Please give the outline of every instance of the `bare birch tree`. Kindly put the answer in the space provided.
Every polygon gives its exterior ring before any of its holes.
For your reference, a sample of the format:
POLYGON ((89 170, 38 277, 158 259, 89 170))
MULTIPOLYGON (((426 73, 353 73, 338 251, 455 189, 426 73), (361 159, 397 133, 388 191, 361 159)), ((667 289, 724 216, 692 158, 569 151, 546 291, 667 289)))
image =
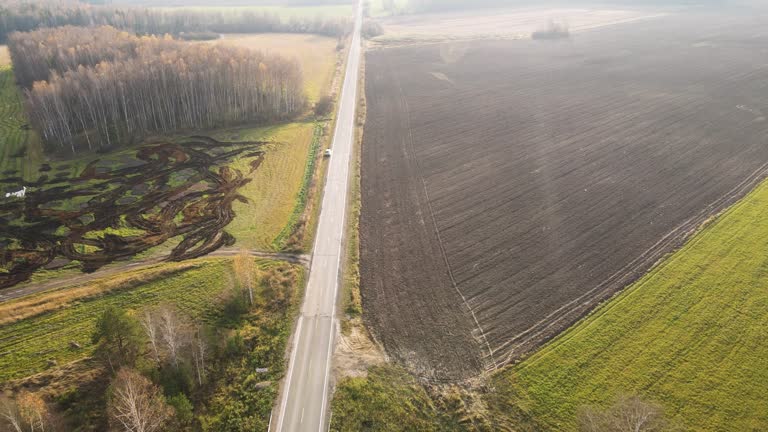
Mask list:
POLYGON ((18 395, 17 400, 18 409, 22 419, 28 426, 30 432, 38 431, 43 432, 50 429, 50 414, 47 405, 39 395, 26 391, 24 391, 18 395))
POLYGON ((131 369, 123 368, 118 373, 110 388, 108 400, 108 412, 111 424, 118 430, 129 432, 153 432, 161 430, 172 414, 172 410, 167 404, 159 388, 146 378, 131 369))
POLYGON ((192 356, 196 372, 197 379, 199 385, 202 385, 206 377, 205 364, 208 353, 208 346, 205 338, 204 329, 198 325, 194 338, 192 346, 192 356))
POLYGON ((25 91, 27 109, 32 123, 49 146, 70 149, 74 152, 86 143, 89 148, 107 147, 139 140, 152 133, 166 133, 180 129, 213 127, 250 121, 265 121, 291 118, 301 113, 306 105, 301 68, 296 60, 230 46, 183 43, 169 37, 133 36, 109 27, 87 30, 94 33, 85 44, 77 43, 83 29, 65 27, 11 37, 11 47, 19 80, 32 86, 25 91))
POLYGON ((12 399, 4 398, 0 403, 0 417, 8 430, 16 432, 24 432, 22 418, 17 405, 12 399))
POLYGON ((152 351, 153 358, 158 366, 161 362, 160 351, 159 343, 160 345, 160 338, 157 320, 152 310, 148 308, 144 310, 141 316, 140 321, 146 335, 152 351))
POLYGON ((651 403, 642 400, 636 396, 621 396, 608 409, 602 410, 591 407, 583 408, 578 415, 581 432, 655 432, 664 430, 666 424, 661 408, 651 403))
POLYGON ((177 367, 179 363, 179 358, 181 350, 185 342, 185 325, 174 308, 166 305, 159 308, 158 313, 158 320, 161 339, 167 352, 172 364, 177 367))
POLYGON ((15 400, 4 398, 0 403, 0 426, 6 426, 1 430, 7 430, 17 432, 44 432, 52 430, 52 425, 50 413, 47 405, 39 395, 28 391, 22 391, 17 395, 15 400))

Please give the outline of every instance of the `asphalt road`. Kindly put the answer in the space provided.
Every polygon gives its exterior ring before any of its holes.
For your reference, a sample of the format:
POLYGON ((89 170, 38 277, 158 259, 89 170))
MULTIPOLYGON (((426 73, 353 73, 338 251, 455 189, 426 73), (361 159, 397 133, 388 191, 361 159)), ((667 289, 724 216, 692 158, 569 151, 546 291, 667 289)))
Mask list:
POLYGON ((358 75, 361 51, 360 34, 362 8, 358 6, 355 19, 354 31, 348 58, 332 145, 332 150, 312 257, 308 283, 301 312, 296 328, 286 380, 277 414, 276 430, 289 432, 306 431, 323 431, 328 429, 329 379, 330 365, 337 325, 335 315, 335 309, 341 273, 341 263, 351 152, 354 138, 358 75))

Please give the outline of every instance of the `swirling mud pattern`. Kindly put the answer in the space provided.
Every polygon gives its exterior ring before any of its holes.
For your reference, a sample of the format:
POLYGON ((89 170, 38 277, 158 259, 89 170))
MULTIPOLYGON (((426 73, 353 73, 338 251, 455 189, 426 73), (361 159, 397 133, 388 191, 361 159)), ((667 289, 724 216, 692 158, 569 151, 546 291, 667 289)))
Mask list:
MULTIPOLYGON (((235 200, 248 201, 237 191, 251 180, 248 175, 257 170, 263 158, 262 142, 221 142, 208 137, 195 136, 181 142, 156 142, 148 143, 108 164, 99 159, 92 161, 75 177, 44 166, 39 179, 29 186, 25 197, 0 201, 0 266, 0 288, 12 286, 28 279, 38 269, 77 261, 85 272, 93 271, 116 260, 129 258, 174 238, 178 241, 168 256, 168 260, 179 261, 204 255, 223 246, 232 245, 235 239, 224 228, 236 217, 231 207, 235 200), (235 157, 251 157, 248 174, 226 165, 235 157)), ((13 188, 5 179, 3 189, 13 188)))

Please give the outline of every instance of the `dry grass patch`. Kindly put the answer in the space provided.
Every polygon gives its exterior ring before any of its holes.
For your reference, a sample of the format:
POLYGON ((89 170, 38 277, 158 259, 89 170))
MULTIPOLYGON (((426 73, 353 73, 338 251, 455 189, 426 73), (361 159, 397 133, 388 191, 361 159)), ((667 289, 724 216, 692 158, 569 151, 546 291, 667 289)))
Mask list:
POLYGON ((185 263, 162 264, 146 269, 130 271, 123 274, 95 281, 79 287, 45 292, 11 301, 0 303, 0 325, 6 325, 27 318, 68 307, 75 302, 79 302, 115 291, 129 289, 162 277, 167 277, 197 265, 193 262, 183 262, 185 263))
POLYGON ((9 66, 11 63, 10 55, 8 49, 6 45, 0 45, 0 67, 5 66, 9 66))

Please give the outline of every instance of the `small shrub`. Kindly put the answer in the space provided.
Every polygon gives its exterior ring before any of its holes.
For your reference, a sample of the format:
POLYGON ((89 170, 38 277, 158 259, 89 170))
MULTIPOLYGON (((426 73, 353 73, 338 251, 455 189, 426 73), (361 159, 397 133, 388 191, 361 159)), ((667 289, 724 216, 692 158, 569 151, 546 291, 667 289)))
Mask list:
POLYGON ((383 27, 378 22, 374 21, 367 21, 362 25, 361 32, 363 37, 368 39, 382 35, 384 31, 383 27))
POLYGON ((225 357, 229 357, 242 356, 245 352, 245 342, 241 334, 238 332, 227 340, 225 351, 225 357))
POLYGON ((321 117, 327 116, 331 111, 333 107, 333 102, 330 96, 326 95, 321 97, 315 105, 314 111, 316 116, 321 117))
POLYGON ((193 407, 192 403, 189 400, 183 393, 180 393, 168 399, 168 404, 174 409, 176 422, 181 426, 187 426, 191 424, 194 418, 193 407))
POLYGON ((169 365, 160 369, 159 378, 159 383, 163 390, 164 394, 169 395, 173 395, 181 393, 189 394, 194 384, 193 372, 189 366, 184 363, 180 363, 178 367, 174 367, 169 365))

